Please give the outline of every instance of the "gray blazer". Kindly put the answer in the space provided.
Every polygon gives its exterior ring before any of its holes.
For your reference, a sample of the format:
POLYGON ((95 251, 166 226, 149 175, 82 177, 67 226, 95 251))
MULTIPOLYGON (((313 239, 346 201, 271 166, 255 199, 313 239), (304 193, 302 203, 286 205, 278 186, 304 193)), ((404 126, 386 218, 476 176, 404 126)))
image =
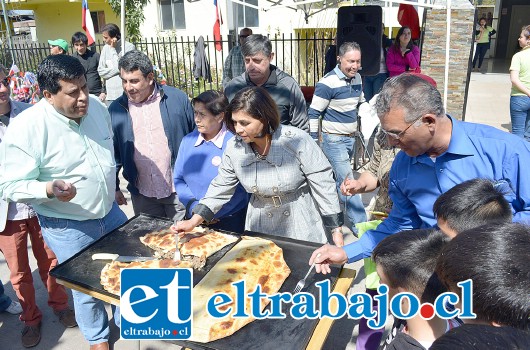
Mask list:
POLYGON ((322 243, 327 241, 323 224, 323 218, 328 227, 341 225, 339 201, 330 163, 312 138, 305 132, 295 127, 280 125, 273 135, 269 153, 265 160, 258 159, 251 147, 236 136, 228 142, 218 174, 211 183, 206 194, 194 211, 207 220, 211 219, 209 214, 216 213, 232 196, 237 186, 240 182, 247 192, 252 194, 247 213, 245 230, 248 230, 313 242, 322 243))

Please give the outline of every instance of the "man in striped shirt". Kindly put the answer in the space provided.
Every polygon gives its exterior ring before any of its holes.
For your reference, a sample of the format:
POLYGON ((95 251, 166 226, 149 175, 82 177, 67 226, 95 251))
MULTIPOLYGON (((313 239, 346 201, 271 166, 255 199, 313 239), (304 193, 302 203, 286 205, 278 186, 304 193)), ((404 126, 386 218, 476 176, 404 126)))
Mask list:
MULTIPOLYGON (((322 149, 330 162, 335 173, 337 188, 352 171, 350 160, 353 154, 355 143, 354 133, 357 129, 357 106, 365 101, 362 90, 362 80, 358 71, 361 67, 361 48, 356 42, 345 42, 340 46, 337 66, 317 83, 313 99, 308 112, 310 123, 310 132, 314 139, 318 139, 318 126, 322 120, 322 149)), ((340 200, 345 203, 346 214, 352 224, 365 221, 367 219, 360 195, 350 196, 345 196, 338 190, 340 200)), ((356 234, 356 229, 353 225, 352 230, 356 234)))

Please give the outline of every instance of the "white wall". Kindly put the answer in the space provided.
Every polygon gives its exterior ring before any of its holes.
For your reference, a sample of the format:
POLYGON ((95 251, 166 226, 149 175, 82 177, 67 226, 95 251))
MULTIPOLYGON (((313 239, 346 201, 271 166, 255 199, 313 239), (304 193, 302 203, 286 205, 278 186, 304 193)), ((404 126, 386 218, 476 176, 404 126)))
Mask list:
MULTIPOLYGON (((337 8, 324 10, 314 15, 310 16, 307 24, 302 10, 295 11, 284 6, 283 8, 272 8, 267 11, 259 10, 259 28, 253 28, 255 33, 268 34, 281 33, 288 35, 296 29, 305 28, 332 28, 336 27, 337 8)), ((184 1, 186 24, 186 29, 173 31, 178 36, 207 36, 212 37, 215 14, 215 9, 211 0, 203 1, 192 2, 184 1)), ((171 32, 160 32, 160 25, 158 0, 150 0, 144 11, 146 19, 142 27, 142 32, 146 38, 156 37, 158 34, 167 35, 171 32)), ((221 35, 226 36, 230 29, 238 30, 233 22, 230 11, 232 2, 227 0, 219 0, 224 23, 221 27, 221 35)), ((385 11, 383 19, 386 25, 399 26, 397 19, 397 7, 385 11)), ((270 7, 271 3, 265 0, 259 0, 258 5, 261 9, 270 7)), ((420 21, 422 14, 420 9, 420 21)))

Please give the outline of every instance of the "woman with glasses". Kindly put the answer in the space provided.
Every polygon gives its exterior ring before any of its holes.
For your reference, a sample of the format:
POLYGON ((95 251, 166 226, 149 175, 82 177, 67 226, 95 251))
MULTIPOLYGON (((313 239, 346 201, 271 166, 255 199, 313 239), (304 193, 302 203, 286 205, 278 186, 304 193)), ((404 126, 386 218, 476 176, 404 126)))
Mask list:
POLYGON ((343 218, 330 163, 313 139, 304 131, 294 127, 280 124, 280 118, 276 104, 267 91, 260 87, 248 87, 239 91, 229 105, 225 120, 228 128, 238 135, 228 142, 217 176, 213 179, 205 195, 194 208, 191 219, 177 222, 172 228, 179 232, 185 232, 204 222, 210 222, 224 205, 231 199, 238 186, 242 185, 251 196, 246 218, 245 230, 247 230, 312 242, 330 242, 339 246, 343 246, 342 228, 343 218))
POLYGON ((512 127, 512 133, 520 137, 524 137, 528 141, 530 141, 530 25, 523 27, 518 41, 522 51, 515 54, 512 59, 510 69, 510 76, 512 84, 512 88, 510 100, 510 111, 512 127))
POLYGON ((420 73, 420 49, 415 45, 411 39, 411 29, 406 26, 400 28, 394 41, 394 44, 389 47, 386 59, 386 63, 390 77, 396 76, 405 72, 413 72, 420 73))
MULTIPOLYGON (((229 141, 235 135, 227 129, 223 120, 228 106, 228 100, 222 93, 212 90, 207 90, 191 100, 194 110, 194 119, 197 126, 194 131, 184 137, 180 146, 173 173, 175 189, 180 201, 186 208, 186 218, 190 218, 193 210, 206 193, 211 182, 217 175, 223 154, 229 141)), ((215 215, 209 227, 240 233, 244 232, 246 209, 248 202, 248 196, 242 186, 237 186, 233 196, 215 215)))

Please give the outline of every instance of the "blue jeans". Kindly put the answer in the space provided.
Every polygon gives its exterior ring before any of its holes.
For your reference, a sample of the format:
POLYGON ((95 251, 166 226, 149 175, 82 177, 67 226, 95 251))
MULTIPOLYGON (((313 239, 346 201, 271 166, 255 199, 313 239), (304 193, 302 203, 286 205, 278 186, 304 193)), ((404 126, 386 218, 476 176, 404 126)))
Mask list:
MULTIPOLYGON (((115 202, 109 213, 101 219, 97 219, 81 221, 56 218, 38 215, 43 237, 46 243, 56 255, 59 263, 63 262, 71 257, 92 243, 121 225, 127 221, 127 217, 121 210, 115 202)), ((108 341, 109 335, 108 317, 105 309, 104 302, 81 292, 72 290, 77 323, 85 338, 92 345, 108 341)))
POLYGON ((348 174, 352 173, 351 159, 353 155, 355 140, 353 137, 344 136, 322 133, 322 150, 330 162, 335 174, 338 194, 340 199, 344 204, 346 208, 346 213, 352 225, 352 232, 358 232, 354 225, 356 223, 367 221, 366 213, 360 195, 348 196, 341 195, 340 186, 348 174))
POLYGON ((510 111, 512 127, 512 133, 522 138, 524 137, 528 141, 530 141, 530 97, 526 96, 510 96, 510 111))
POLYGON ((363 83, 363 90, 366 101, 370 102, 371 98, 380 92, 385 82, 388 77, 388 73, 379 73, 374 76, 365 76, 363 83))
POLYGON ((483 61, 484 58, 488 49, 489 49, 490 45, 489 43, 478 43, 477 42, 476 49, 473 61, 473 68, 475 68, 478 59, 478 68, 481 68, 483 61))
POLYGON ((12 301, 10 297, 5 294, 4 293, 4 289, 2 281, 0 279, 0 312, 2 312, 6 310, 10 305, 12 301))

